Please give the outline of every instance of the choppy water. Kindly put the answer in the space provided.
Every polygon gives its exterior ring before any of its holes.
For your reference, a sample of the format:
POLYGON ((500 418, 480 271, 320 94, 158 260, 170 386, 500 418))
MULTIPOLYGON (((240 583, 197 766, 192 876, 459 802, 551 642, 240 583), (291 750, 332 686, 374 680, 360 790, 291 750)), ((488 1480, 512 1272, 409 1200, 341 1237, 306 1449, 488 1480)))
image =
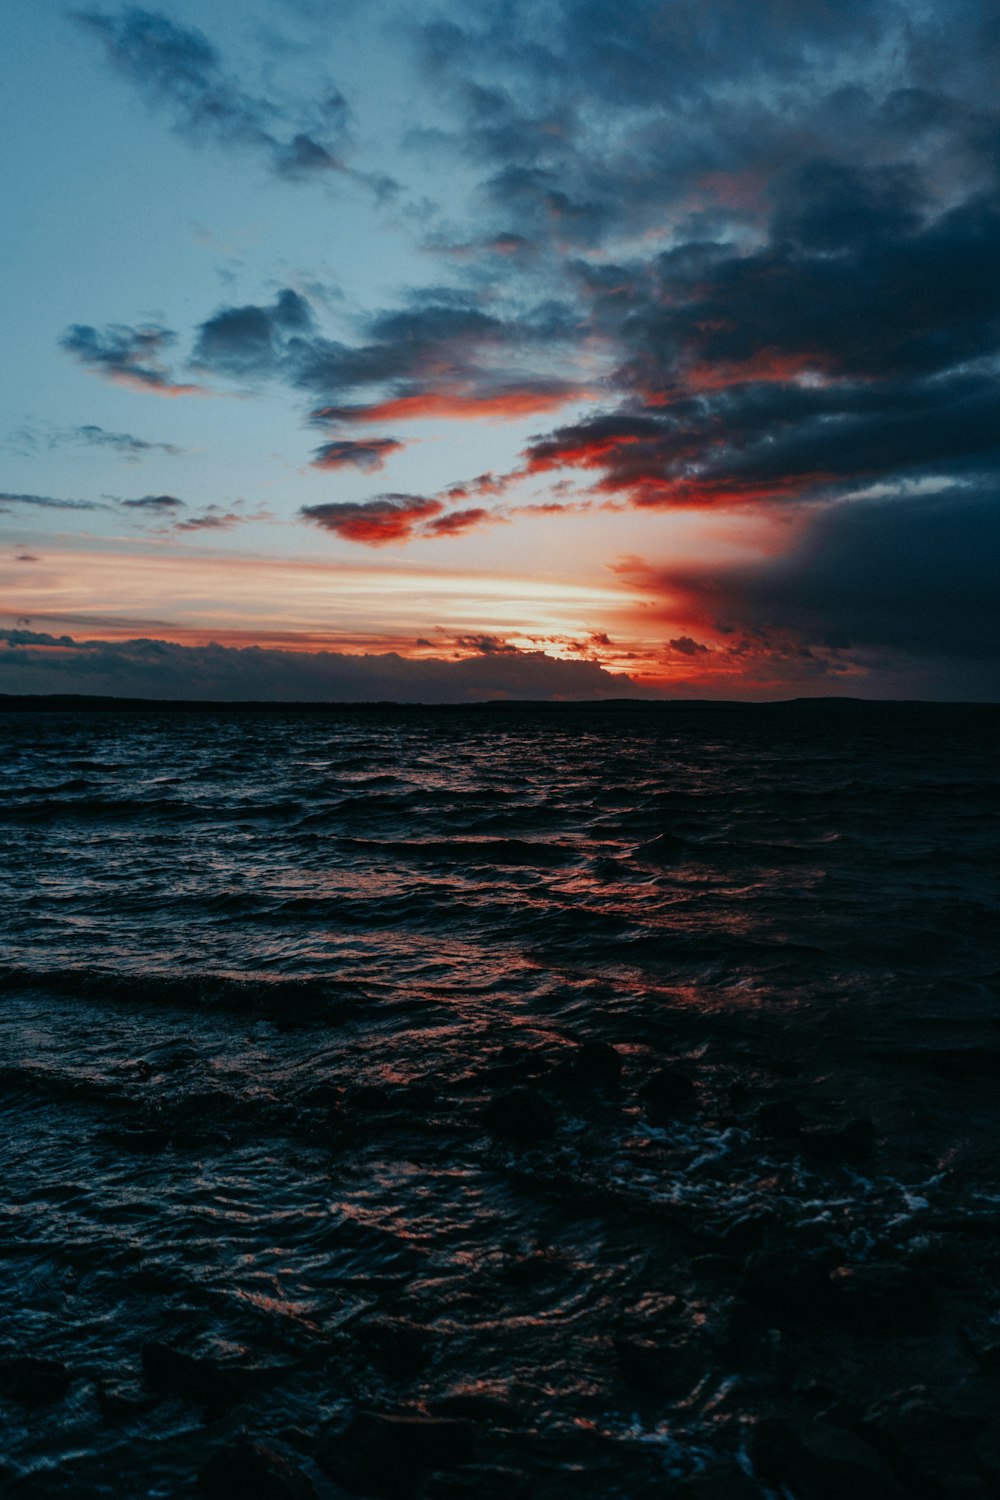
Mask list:
POLYGON ((529 1472, 539 1493, 643 1496, 730 1453, 752 1475, 746 1437, 763 1377, 760 1351, 734 1335, 724 1262, 753 1216, 774 1215, 784 1244, 854 1262, 904 1253, 928 1216, 996 1214, 986 1183, 968 1164, 981 1143, 975 1122, 956 1127, 949 1083, 883 1083, 893 1047, 982 1044, 999 1019, 1000 768, 997 709, 829 705, 761 709, 714 706, 26 713, 0 715, 0 1110, 0 1280, 7 1350, 63 1360, 73 1380, 65 1396, 34 1405, 0 1394, 9 1482, 37 1495, 184 1495, 204 1458, 237 1430, 265 1436, 304 1467, 322 1496, 342 1493, 312 1455, 316 1438, 356 1409, 457 1411, 476 1418, 477 1456, 529 1472), (822 1164, 759 1134, 754 1111, 789 1089, 875 1120, 891 1137, 869 1165, 822 1164), (141 1350, 152 1341, 191 1351, 236 1374, 218 1409, 183 1392, 147 1392, 141 1350), (528 1085, 556 1114, 552 1138, 514 1143, 486 1127, 490 1100, 528 1085), (668 1376, 636 1380, 622 1330, 674 1318, 668 1376), (641 1085, 666 1060, 693 1079, 698 1102, 666 1122, 649 1117, 641 1085), (586 1039, 614 1044, 625 1063, 621 1092, 581 1082, 573 1062, 586 1039), (892 1145, 905 1097, 912 1133, 892 1145))

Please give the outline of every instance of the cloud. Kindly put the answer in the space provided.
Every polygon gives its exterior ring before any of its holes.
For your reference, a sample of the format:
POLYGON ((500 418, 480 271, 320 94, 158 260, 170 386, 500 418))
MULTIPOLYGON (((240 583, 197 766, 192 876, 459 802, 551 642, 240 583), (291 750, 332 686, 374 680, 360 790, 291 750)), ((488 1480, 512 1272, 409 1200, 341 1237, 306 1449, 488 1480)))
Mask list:
POLYGON ((115 450, 126 462, 137 463, 149 454, 159 452, 173 457, 186 451, 173 443, 145 440, 130 433, 109 431, 95 424, 87 424, 63 428, 31 424, 22 428, 14 435, 16 451, 26 456, 35 456, 42 442, 50 451, 66 445, 81 445, 115 450))
POLYGON ((108 431, 94 424, 87 424, 68 430, 61 441, 76 441, 89 446, 112 448, 130 463, 138 461, 149 453, 160 452, 172 456, 182 453, 183 449, 171 443, 145 440, 128 433, 108 431))
MULTIPOLYGON (((797 242, 776 238, 760 250, 735 254, 716 244, 659 256, 647 286, 637 287, 626 330, 630 352, 621 376, 636 389, 655 395, 675 388, 680 377, 697 388, 750 378, 776 364, 781 379, 812 373, 828 378, 918 378, 992 354, 1000 336, 1000 291, 993 273, 991 248, 1000 230, 1000 195, 982 193, 933 218, 917 232, 900 213, 878 185, 882 174, 867 173, 877 181, 867 185, 860 205, 845 209, 841 198, 831 204, 824 187, 804 212, 826 223, 826 241, 815 243, 816 229, 797 242)), ((808 178, 830 171, 828 162, 808 163, 808 178)), ((783 229, 779 204, 777 230, 783 229)))
MULTIPOLYGON (((547 274, 568 276, 577 300, 562 326, 615 361, 603 380, 603 407, 535 438, 523 457, 529 475, 581 469, 599 494, 642 507, 831 503, 870 484, 1000 473, 1000 404, 995 375, 1000 349, 1000 287, 993 264, 1000 235, 1000 116, 989 80, 1000 59, 1000 31, 972 0, 949 12, 862 0, 831 7, 819 0, 768 0, 749 8, 739 0, 639 0, 623 18, 609 0, 568 0, 532 11, 473 2, 445 7, 420 29, 426 73, 460 122, 435 140, 479 167, 480 234, 450 242, 464 254, 502 233, 533 245, 533 261, 482 262, 482 281, 525 287, 547 274)), ((376 405, 379 420, 397 411, 376 405)))
MULTIPOLYGON (((774 77, 785 78, 790 89, 823 71, 831 52, 842 54, 845 68, 864 76, 878 60, 879 41, 900 35, 904 18, 894 5, 848 0, 834 7, 820 0, 762 0, 749 12, 741 0, 714 0, 710 9, 700 0, 634 0, 624 15, 614 0, 571 0, 527 14, 512 6, 469 1, 441 11, 420 30, 427 62, 439 77, 465 79, 480 65, 496 79, 503 77, 532 88, 536 99, 562 98, 569 85, 605 106, 652 106, 701 104, 717 87, 743 82, 751 89, 774 77)), ((473 99, 471 103, 485 121, 507 120, 503 97, 497 102, 473 99)))
POLYGON ((456 647, 483 656, 512 655, 519 654, 516 646, 500 637, 490 634, 457 636, 452 644, 456 647))
POLYGON ((1000 348, 1000 294, 991 248, 1000 238, 1000 193, 981 193, 923 223, 916 213, 917 196, 909 170, 863 172, 820 162, 782 182, 777 194, 772 241, 748 252, 712 242, 663 253, 641 268, 619 268, 610 294, 599 279, 590 289, 602 317, 625 295, 628 310, 620 325, 624 354, 615 378, 626 397, 616 410, 593 413, 533 441, 524 458, 529 473, 572 467, 598 473, 597 489, 625 496, 640 506, 734 504, 845 493, 865 481, 1000 470, 1000 400, 993 363, 1000 348))
POLYGON ((362 502, 329 503, 302 507, 299 513, 302 517, 350 541, 370 546, 401 545, 416 539, 431 539, 458 535, 505 521, 503 516, 481 507, 470 507, 446 513, 444 503, 438 498, 395 493, 390 493, 362 502))
POLYGON ((143 497, 123 500, 119 503, 126 508, 148 511, 160 515, 166 514, 170 515, 185 507, 185 501, 170 495, 147 495, 143 497))
POLYGON ((494 379, 484 370, 475 379, 444 381, 436 385, 429 381, 412 383, 404 393, 365 405, 329 406, 317 409, 312 415, 314 421, 368 424, 394 420, 436 419, 440 420, 509 421, 554 410, 585 398, 589 394, 585 387, 566 380, 524 377, 516 381, 494 379))
POLYGON ((497 475, 490 471, 486 471, 470 479, 448 486, 446 493, 449 500, 466 499, 472 497, 501 496, 509 486, 511 480, 509 476, 497 475))
POLYGON ((389 457, 403 449, 405 445, 397 439, 387 437, 364 440, 341 439, 329 442, 316 449, 311 466, 323 470, 339 470, 347 468, 356 468, 369 472, 381 470, 389 457))
POLYGON ((426 537, 449 536, 461 534, 502 522, 504 517, 480 507, 472 507, 455 511, 430 521, 423 527, 421 534, 426 537))
POLYGON ((392 382, 399 398, 436 391, 440 387, 473 380, 482 356, 510 341, 511 333, 500 320, 475 308, 432 303, 423 307, 376 314, 365 322, 366 342, 355 347, 320 338, 295 347, 291 378, 296 387, 332 398, 368 387, 380 387, 392 382))
POLYGON ((445 509, 439 500, 414 495, 391 493, 358 503, 329 503, 302 507, 299 513, 302 517, 347 540, 374 547, 412 540, 419 523, 439 515, 445 509))
POLYGON ((26 630, 0 630, 0 693, 71 693, 204 701, 269 701, 467 703, 496 699, 531 700, 596 700, 620 697, 658 697, 657 692, 589 662, 558 660, 541 653, 488 648, 488 636, 472 647, 475 654, 460 660, 409 659, 394 653, 354 656, 322 651, 312 653, 255 647, 183 646, 159 640, 85 641, 26 630))
POLYGON ((234 511, 225 511, 221 506, 211 505, 200 515, 182 519, 175 522, 172 528, 177 533, 222 530, 229 530, 255 519, 262 519, 262 516, 251 516, 234 511))
MULTIPOLYGON (((404 143, 423 169, 450 176, 447 203, 414 218, 423 255, 438 254, 441 279, 399 294, 400 306, 349 313, 331 338, 313 300, 288 287, 271 300, 217 308, 194 332, 195 368, 238 383, 274 381, 306 403, 323 439, 311 462, 325 471, 378 472, 399 449, 398 422, 533 420, 537 432, 507 470, 427 495, 383 494, 362 502, 303 507, 301 517, 350 541, 375 546, 458 535, 522 514, 679 507, 788 514, 786 557, 708 576, 649 566, 690 612, 665 619, 662 661, 701 672, 781 659, 782 671, 821 675, 864 670, 859 652, 920 656, 934 634, 956 661, 950 611, 959 619, 964 569, 972 613, 980 611, 977 561, 954 537, 981 535, 1000 476, 1000 285, 1000 117, 995 88, 1000 29, 980 0, 916 6, 897 0, 634 0, 562 0, 536 7, 513 0, 438 0, 431 19, 406 17, 432 97, 404 143), (928 554, 932 533, 948 566, 921 584, 910 553, 894 590, 888 567, 892 545, 928 554), (498 511, 484 505, 527 479, 544 480, 552 492, 498 511), (850 573, 854 571, 887 602, 863 616, 850 573), (917 596, 938 599, 944 589, 950 604, 927 610, 919 644, 917 596), (876 621, 880 610, 899 620, 898 640, 876 621)), ((345 139, 346 111, 338 95, 325 117, 243 86, 203 36, 147 11, 83 17, 115 62, 190 138, 251 150, 278 173, 324 173, 345 139)), ((160 327, 76 325, 63 346, 90 369, 153 393, 181 393, 166 364, 174 336, 160 327)), ((189 518, 186 526, 223 525, 239 508, 189 518)))
POLYGON ((59 346, 92 372, 112 382, 146 393, 169 397, 202 394, 204 387, 174 382, 160 357, 163 351, 176 343, 176 336, 172 331, 157 325, 134 327, 127 325, 112 325, 101 331, 89 325, 74 324, 64 333, 59 346))
POLYGON ((279 372, 289 355, 300 346, 301 337, 313 329, 313 314, 307 299, 290 287, 280 291, 272 306, 266 307, 250 304, 238 307, 223 307, 199 326, 192 359, 197 367, 242 378, 268 376, 279 372))
POLYGON ((242 508, 244 502, 236 501, 236 509, 227 510, 217 504, 211 504, 199 515, 181 516, 180 512, 187 509, 187 502, 169 494, 160 494, 118 501, 122 507, 166 523, 156 528, 158 532, 173 534, 193 533, 205 531, 226 531, 249 522, 271 519, 263 509, 251 514, 242 508))
POLYGON ((598 473, 597 490, 624 495, 638 506, 731 506, 754 502, 824 498, 873 482, 1000 470, 1000 392, 992 375, 959 371, 914 380, 850 381, 811 385, 777 381, 740 383, 698 396, 682 394, 651 404, 629 404, 614 412, 588 416, 533 441, 523 456, 529 474, 570 467, 598 473))
POLYGON ((322 401, 310 414, 313 424, 323 426, 428 418, 512 419, 557 408, 586 394, 585 386, 562 375, 509 367, 543 351, 547 360, 572 337, 572 329, 564 310, 549 304, 502 317, 476 307, 467 292, 448 294, 438 287, 414 294, 412 306, 375 312, 361 320, 361 343, 349 344, 319 334, 310 302, 290 288, 281 291, 273 304, 221 308, 198 327, 193 357, 197 369, 240 379, 277 379, 322 401), (365 400, 349 401, 360 392, 365 400))
POLYGON ((65 499, 41 495, 0 492, 0 508, 5 509, 15 506, 26 506, 45 509, 76 511, 93 511, 109 509, 107 505, 101 502, 78 499, 65 499))
MULTIPOLYGON (((786 552, 752 562, 712 567, 623 567, 627 577, 662 598, 665 617, 682 618, 716 637, 715 650, 734 659, 798 653, 819 673, 834 664, 863 668, 878 683, 880 674, 905 667, 917 691, 939 696, 1000 697, 1000 615, 996 607, 1000 545, 1000 490, 992 486, 848 501, 816 510, 786 552)), ((671 648, 688 653, 705 649, 688 636, 670 640, 671 648)))
POLYGON ((698 642, 688 636, 670 639, 667 643, 670 649, 680 655, 694 657, 700 654, 708 654, 710 648, 706 644, 698 642))
POLYGON ((176 131, 196 144, 209 143, 257 153, 274 173, 290 180, 345 170, 342 158, 349 112, 343 96, 332 86, 319 98, 291 103, 248 93, 224 66, 216 49, 201 31, 179 25, 161 14, 130 6, 113 15, 92 11, 74 13, 74 20, 103 43, 109 62, 133 84, 150 106, 168 109, 176 131))

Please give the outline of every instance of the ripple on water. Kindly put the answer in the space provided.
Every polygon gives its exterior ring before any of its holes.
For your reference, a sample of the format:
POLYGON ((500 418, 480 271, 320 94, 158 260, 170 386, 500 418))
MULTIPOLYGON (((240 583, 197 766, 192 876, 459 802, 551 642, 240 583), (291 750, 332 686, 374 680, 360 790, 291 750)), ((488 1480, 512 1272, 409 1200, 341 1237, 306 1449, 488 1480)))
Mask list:
MULTIPOLYGON (((466 1413, 483 1461, 527 1469, 543 1493, 641 1497, 725 1459, 754 1471, 748 1425, 802 1329, 766 1301, 785 1252, 821 1279, 848 1263, 854 1308, 889 1267, 920 1268, 950 1224, 982 1241, 997 1215, 986 1172, 993 1076, 979 1028, 995 1022, 1000 785, 994 713, 875 710, 860 716, 803 707, 797 715, 690 706, 667 710, 498 710, 244 715, 236 737, 224 716, 143 714, 6 716, 0 1027, 6 1352, 0 1347, 0 1403, 12 1465, 33 1494, 118 1495, 124 1464, 135 1493, 180 1497, 209 1453, 242 1429, 275 1442, 329 1498, 336 1493, 313 1445, 364 1407, 466 1413), (814 1118, 878 1115, 875 1154, 857 1159, 761 1129, 760 1104, 793 1098, 814 1118), (486 1105, 513 1088, 544 1099, 553 1130, 527 1143, 491 1133, 486 1105), (27 1407, 4 1381, 15 1349, 68 1366, 69 1390, 53 1402, 27 1407), (692 1102, 672 1118, 650 1118, 643 1085, 665 1062, 692 1079, 692 1102), (576 1059, 586 1039, 614 1044, 623 1062, 622 1088, 584 1083, 576 1059), (957 1111, 953 1080, 925 1063, 946 1037, 978 1053, 957 1111)), ((837 1328, 814 1320, 804 1345, 834 1383, 846 1355, 837 1328)))

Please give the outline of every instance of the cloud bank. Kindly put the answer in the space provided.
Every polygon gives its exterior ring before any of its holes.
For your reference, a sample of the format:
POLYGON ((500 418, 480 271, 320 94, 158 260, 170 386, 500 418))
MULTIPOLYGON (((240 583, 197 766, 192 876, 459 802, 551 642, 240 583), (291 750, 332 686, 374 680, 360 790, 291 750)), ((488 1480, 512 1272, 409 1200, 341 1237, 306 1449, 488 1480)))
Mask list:
POLYGON ((14 694, 68 693, 206 701, 272 701, 464 703, 493 699, 530 700, 595 700, 630 696, 657 697, 657 693, 590 663, 558 660, 539 652, 481 650, 460 660, 410 659, 394 654, 354 656, 325 651, 310 653, 252 647, 186 646, 146 639, 119 642, 85 641, 23 629, 0 631, 0 692, 14 694))

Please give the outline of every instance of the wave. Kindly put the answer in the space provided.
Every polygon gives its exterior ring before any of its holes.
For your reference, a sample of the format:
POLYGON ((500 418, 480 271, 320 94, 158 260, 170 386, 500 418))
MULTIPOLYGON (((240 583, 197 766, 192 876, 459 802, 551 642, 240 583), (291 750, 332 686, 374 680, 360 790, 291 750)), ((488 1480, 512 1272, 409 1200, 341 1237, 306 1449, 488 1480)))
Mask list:
POLYGON ((579 850, 572 845, 520 839, 455 838, 449 839, 383 840, 342 839, 339 844, 355 848, 362 854, 383 854, 398 855, 414 860, 467 865, 553 867, 569 864, 579 857, 579 850))
POLYGON ((26 996, 37 993, 68 999, 83 999, 146 1007, 209 1008, 245 1013, 307 1015, 334 1020, 336 1013, 363 995, 357 983, 324 977, 294 977, 234 974, 230 972, 171 973, 143 970, 127 971, 96 967, 39 967, 4 965, 0 967, 0 996, 26 996))

